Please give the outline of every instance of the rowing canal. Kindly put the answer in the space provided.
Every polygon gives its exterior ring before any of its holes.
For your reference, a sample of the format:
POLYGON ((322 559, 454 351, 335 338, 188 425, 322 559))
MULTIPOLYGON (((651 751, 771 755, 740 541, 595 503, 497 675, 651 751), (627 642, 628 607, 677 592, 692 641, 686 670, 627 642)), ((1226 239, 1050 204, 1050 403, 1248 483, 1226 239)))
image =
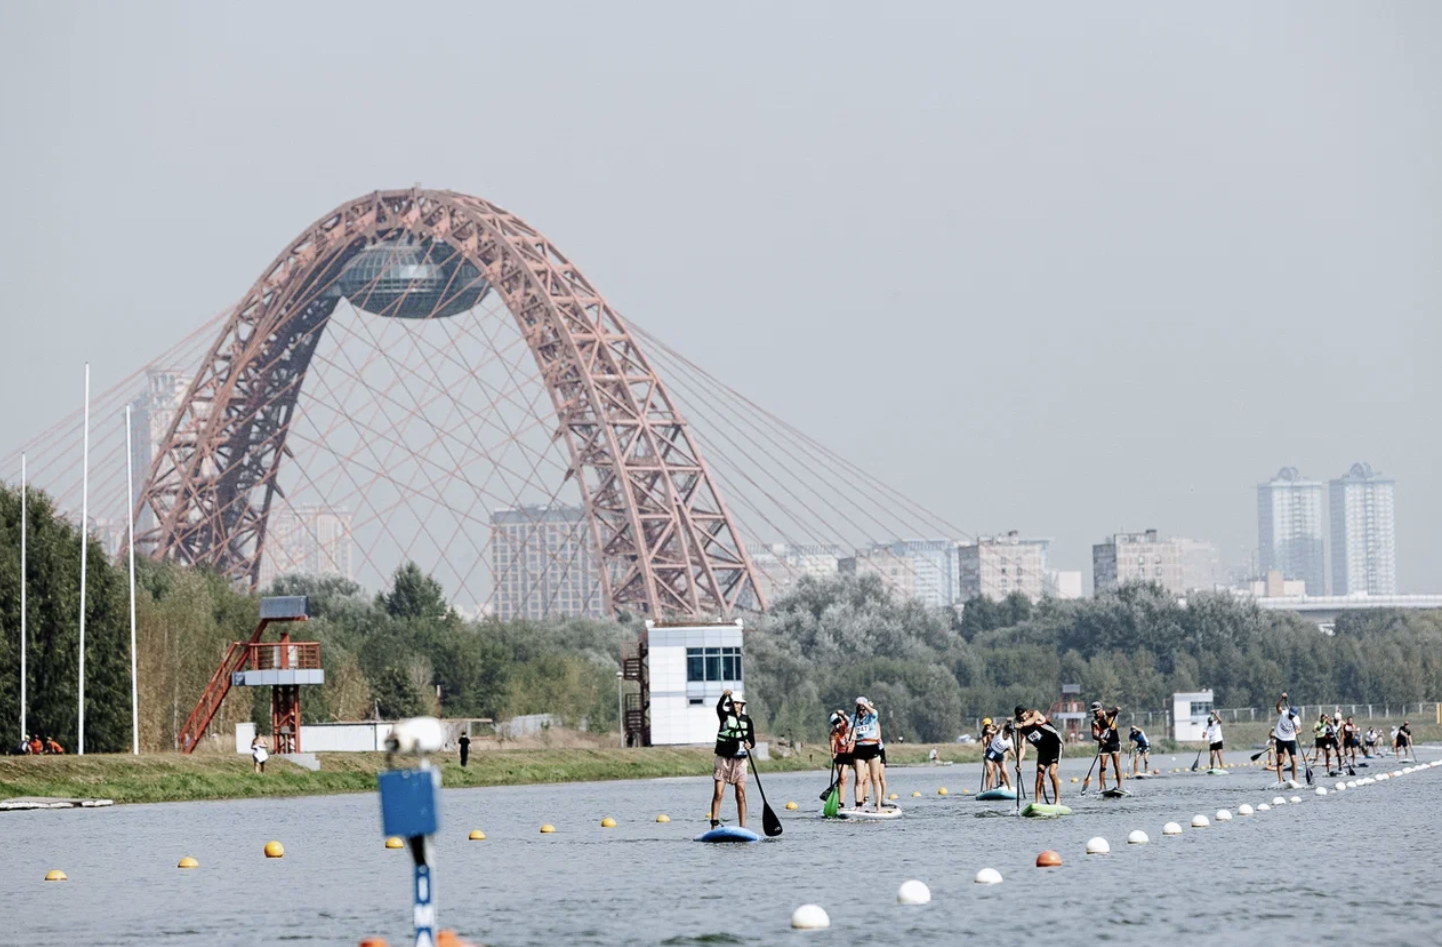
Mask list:
MULTIPOLYGON (((1165 839, 1162 825, 1272 800, 1273 775, 1245 767, 1226 776, 1176 775, 1129 783, 1133 797, 1106 801, 1064 783, 1073 816, 1051 821, 1016 819, 1009 803, 980 803, 960 791, 977 788, 977 766, 891 768, 888 779, 906 814, 890 823, 839 823, 816 818, 824 774, 762 774, 768 797, 786 825, 781 839, 737 847, 695 844, 709 798, 709 781, 682 779, 446 791, 435 884, 441 925, 487 945, 926 944, 1112 941, 1188 944, 1442 944, 1442 840, 1435 823, 1442 767, 1323 798, 1301 789, 1302 802, 1165 839), (830 931, 798 932, 787 927, 792 910, 803 903, 820 903, 832 917, 830 931), (933 903, 915 908, 896 904, 897 887, 911 877, 930 885, 933 903), (1043 848, 1060 852, 1064 867, 1040 871, 1033 862, 1043 848), (1108 838, 1112 854, 1087 857, 1084 846, 1093 835, 1108 838), (972 881, 982 867, 998 868, 1005 883, 985 887, 972 881), (1149 846, 1125 844, 1134 828, 1149 833, 1149 846), (466 841, 474 828, 485 830, 486 841, 466 841)), ((290 943, 355 946, 363 936, 383 936, 393 945, 408 943, 410 856, 382 846, 376 797, 353 795, 12 813, 1 816, 0 890, 11 907, 1 942, 31 945, 118 944, 231 945, 290 943), (285 858, 267 861, 260 850, 270 838, 285 844, 285 858), (69 883, 42 883, 50 868, 63 868, 69 883), (176 870, 186 855, 199 859, 199 870, 176 870)), ((1088 758, 1064 760, 1063 778, 1085 774, 1088 758)), ((1191 757, 1155 757, 1155 767, 1189 767, 1191 757)), ((1372 765, 1360 777, 1401 767, 1372 765)))

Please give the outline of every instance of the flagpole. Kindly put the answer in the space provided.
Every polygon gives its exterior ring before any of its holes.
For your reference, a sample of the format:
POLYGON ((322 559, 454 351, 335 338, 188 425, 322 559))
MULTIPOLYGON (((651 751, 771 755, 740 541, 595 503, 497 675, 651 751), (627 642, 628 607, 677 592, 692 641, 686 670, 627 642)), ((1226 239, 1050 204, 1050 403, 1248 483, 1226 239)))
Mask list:
POLYGON ((28 580, 26 563, 27 559, 27 456, 22 452, 21 502, 20 611, 20 723, 21 736, 28 741, 27 712, 27 686, 28 682, 27 659, 27 591, 28 580))
POLYGON ((133 755, 139 756, 138 699, 136 631, 135 590, 134 509, 133 467, 131 421, 132 406, 127 403, 125 411, 126 440, 127 496, 129 567, 129 605, 132 707, 133 755))
POLYGON ((84 756, 85 744, 85 624, 88 537, 88 444, 90 393, 90 367, 88 361, 85 365, 82 482, 82 514, 80 526, 81 537, 80 576, 79 656, 78 699, 78 732, 77 753, 84 756))

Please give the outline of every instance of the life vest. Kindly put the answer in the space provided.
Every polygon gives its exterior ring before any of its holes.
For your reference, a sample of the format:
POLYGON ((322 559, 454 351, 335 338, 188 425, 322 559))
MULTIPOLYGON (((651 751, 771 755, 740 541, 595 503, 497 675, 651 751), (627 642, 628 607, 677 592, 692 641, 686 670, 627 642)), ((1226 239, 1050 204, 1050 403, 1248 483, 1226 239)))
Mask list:
POLYGON ((747 728, 735 713, 728 713, 723 719, 717 735, 715 754, 722 756, 739 756, 741 749, 741 742, 747 737, 747 728))

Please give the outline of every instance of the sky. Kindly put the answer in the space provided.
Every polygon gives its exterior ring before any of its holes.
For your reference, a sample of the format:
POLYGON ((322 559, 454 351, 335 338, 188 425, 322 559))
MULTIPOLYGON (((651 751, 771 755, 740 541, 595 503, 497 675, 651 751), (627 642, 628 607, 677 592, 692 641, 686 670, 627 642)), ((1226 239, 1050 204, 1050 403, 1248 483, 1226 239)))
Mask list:
POLYGON ((1090 574, 1090 545, 1123 528, 1214 540, 1230 562, 1247 562, 1257 544, 1255 487, 1285 465, 1326 480, 1362 460, 1397 479, 1399 585, 1404 592, 1442 592, 1442 421, 1442 5, 1419 3, 1128 4, 832 3, 25 3, 0 1, 0 284, 5 288, 0 370, 0 452, 7 452, 78 406, 83 360, 102 391, 237 299, 285 244, 329 208, 370 190, 421 185, 478 194, 525 217, 567 253, 617 309, 785 419, 974 534, 1014 530, 1053 538, 1053 565, 1090 574))

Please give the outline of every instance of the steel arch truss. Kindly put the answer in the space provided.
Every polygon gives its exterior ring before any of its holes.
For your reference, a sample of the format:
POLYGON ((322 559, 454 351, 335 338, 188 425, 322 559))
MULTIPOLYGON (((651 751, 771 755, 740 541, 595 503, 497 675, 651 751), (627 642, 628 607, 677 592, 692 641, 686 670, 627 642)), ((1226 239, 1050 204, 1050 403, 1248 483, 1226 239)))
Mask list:
MULTIPOLYGON (((435 308, 465 309, 490 290, 500 295, 534 356, 569 452, 567 478, 576 477, 600 564, 603 598, 613 613, 622 609, 653 616, 728 617, 741 605, 764 605, 745 547, 691 431, 627 325, 565 256, 528 224, 485 200, 452 192, 415 189, 375 193, 345 204, 313 225, 283 252, 245 296, 205 358, 155 460, 137 506, 152 512, 156 526, 140 539, 151 554, 212 567, 254 587, 258 581, 268 513, 278 491, 277 473, 288 456, 286 437, 312 355, 341 294, 336 287, 357 255, 382 244, 406 241, 446 265, 435 308)), ((382 314, 404 315, 399 298, 382 314)))

